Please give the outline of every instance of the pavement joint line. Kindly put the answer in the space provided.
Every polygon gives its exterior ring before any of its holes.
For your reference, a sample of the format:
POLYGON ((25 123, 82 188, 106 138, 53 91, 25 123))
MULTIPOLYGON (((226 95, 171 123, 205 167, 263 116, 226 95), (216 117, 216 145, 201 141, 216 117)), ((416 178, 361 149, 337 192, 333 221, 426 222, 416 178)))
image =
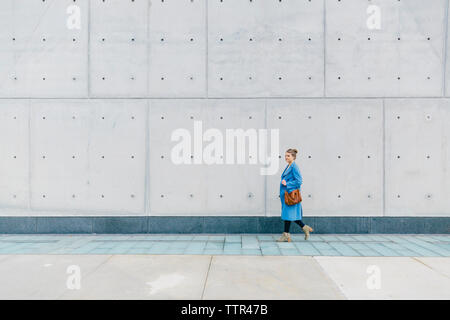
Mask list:
POLYGON ((350 299, 345 295, 344 291, 340 288, 340 287, 337 282, 335 282, 322 266, 318 260, 317 261, 316 256, 315 256, 310 257, 314 260, 319 267, 320 272, 324 275, 325 279, 326 278, 332 283, 339 293, 341 293, 344 298, 348 300, 350 299))
POLYGON ((202 292, 201 299, 199 300, 203 300, 205 290, 209 274, 209 273, 211 266, 214 255, 211 255, 210 262, 209 260, 209 265, 205 279, 205 280, 202 292))
POLYGON ((450 279, 450 277, 445 274, 441 273, 440 271, 436 270, 424 262, 417 258, 420 258, 418 257, 409 257, 412 258, 414 260, 415 260, 424 265, 430 269, 443 276, 450 279))

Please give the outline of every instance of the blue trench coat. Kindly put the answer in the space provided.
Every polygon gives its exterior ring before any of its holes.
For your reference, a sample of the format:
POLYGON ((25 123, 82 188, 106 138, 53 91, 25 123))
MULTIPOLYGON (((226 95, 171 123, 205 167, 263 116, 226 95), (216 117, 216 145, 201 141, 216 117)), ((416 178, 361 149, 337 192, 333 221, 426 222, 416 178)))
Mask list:
POLYGON ((299 169, 294 160, 289 167, 289 164, 283 172, 281 176, 280 184, 280 197, 282 209, 281 218, 282 220, 286 220, 293 221, 302 219, 302 207, 301 202, 294 205, 289 206, 285 204, 284 196, 285 190, 289 193, 296 189, 300 189, 302 182, 302 177, 299 169), (283 179, 287 182, 285 187, 281 182, 283 179))

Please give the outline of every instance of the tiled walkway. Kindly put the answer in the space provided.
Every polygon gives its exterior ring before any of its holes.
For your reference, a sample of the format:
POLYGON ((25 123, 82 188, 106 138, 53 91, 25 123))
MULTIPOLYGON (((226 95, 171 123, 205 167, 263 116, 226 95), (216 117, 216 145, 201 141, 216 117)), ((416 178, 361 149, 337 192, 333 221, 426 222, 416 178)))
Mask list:
POLYGON ((293 242, 276 242, 280 234, 216 234, 212 235, 202 234, 125 234, 112 235, 96 234, 59 235, 53 234, 29 235, 18 235, 0 234, 0 255, 23 254, 142 254, 211 255, 267 255, 274 256, 278 255, 289 256, 388 256, 427 257, 450 257, 450 235, 424 234, 403 235, 395 234, 312 234, 308 241, 304 240, 303 235, 297 234, 292 234, 293 242))

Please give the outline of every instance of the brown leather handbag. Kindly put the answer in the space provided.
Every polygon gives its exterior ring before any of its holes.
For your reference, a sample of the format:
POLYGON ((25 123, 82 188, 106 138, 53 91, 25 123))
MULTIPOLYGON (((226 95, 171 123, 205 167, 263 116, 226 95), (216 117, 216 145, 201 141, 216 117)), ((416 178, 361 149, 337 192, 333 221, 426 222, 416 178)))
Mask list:
POLYGON ((301 195, 299 189, 295 189, 290 193, 289 194, 286 190, 284 196, 286 205, 294 205, 302 201, 301 195))

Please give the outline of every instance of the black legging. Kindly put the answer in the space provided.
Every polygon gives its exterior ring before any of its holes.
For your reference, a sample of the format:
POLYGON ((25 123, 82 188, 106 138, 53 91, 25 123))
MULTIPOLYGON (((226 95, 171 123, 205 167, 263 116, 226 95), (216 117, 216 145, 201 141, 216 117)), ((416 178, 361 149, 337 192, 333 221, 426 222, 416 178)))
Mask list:
MULTIPOLYGON (((284 222, 284 232, 288 233, 290 228, 291 222, 292 221, 286 220, 284 222)), ((301 228, 303 228, 304 224, 301 220, 297 220, 293 222, 297 223, 301 228)))

